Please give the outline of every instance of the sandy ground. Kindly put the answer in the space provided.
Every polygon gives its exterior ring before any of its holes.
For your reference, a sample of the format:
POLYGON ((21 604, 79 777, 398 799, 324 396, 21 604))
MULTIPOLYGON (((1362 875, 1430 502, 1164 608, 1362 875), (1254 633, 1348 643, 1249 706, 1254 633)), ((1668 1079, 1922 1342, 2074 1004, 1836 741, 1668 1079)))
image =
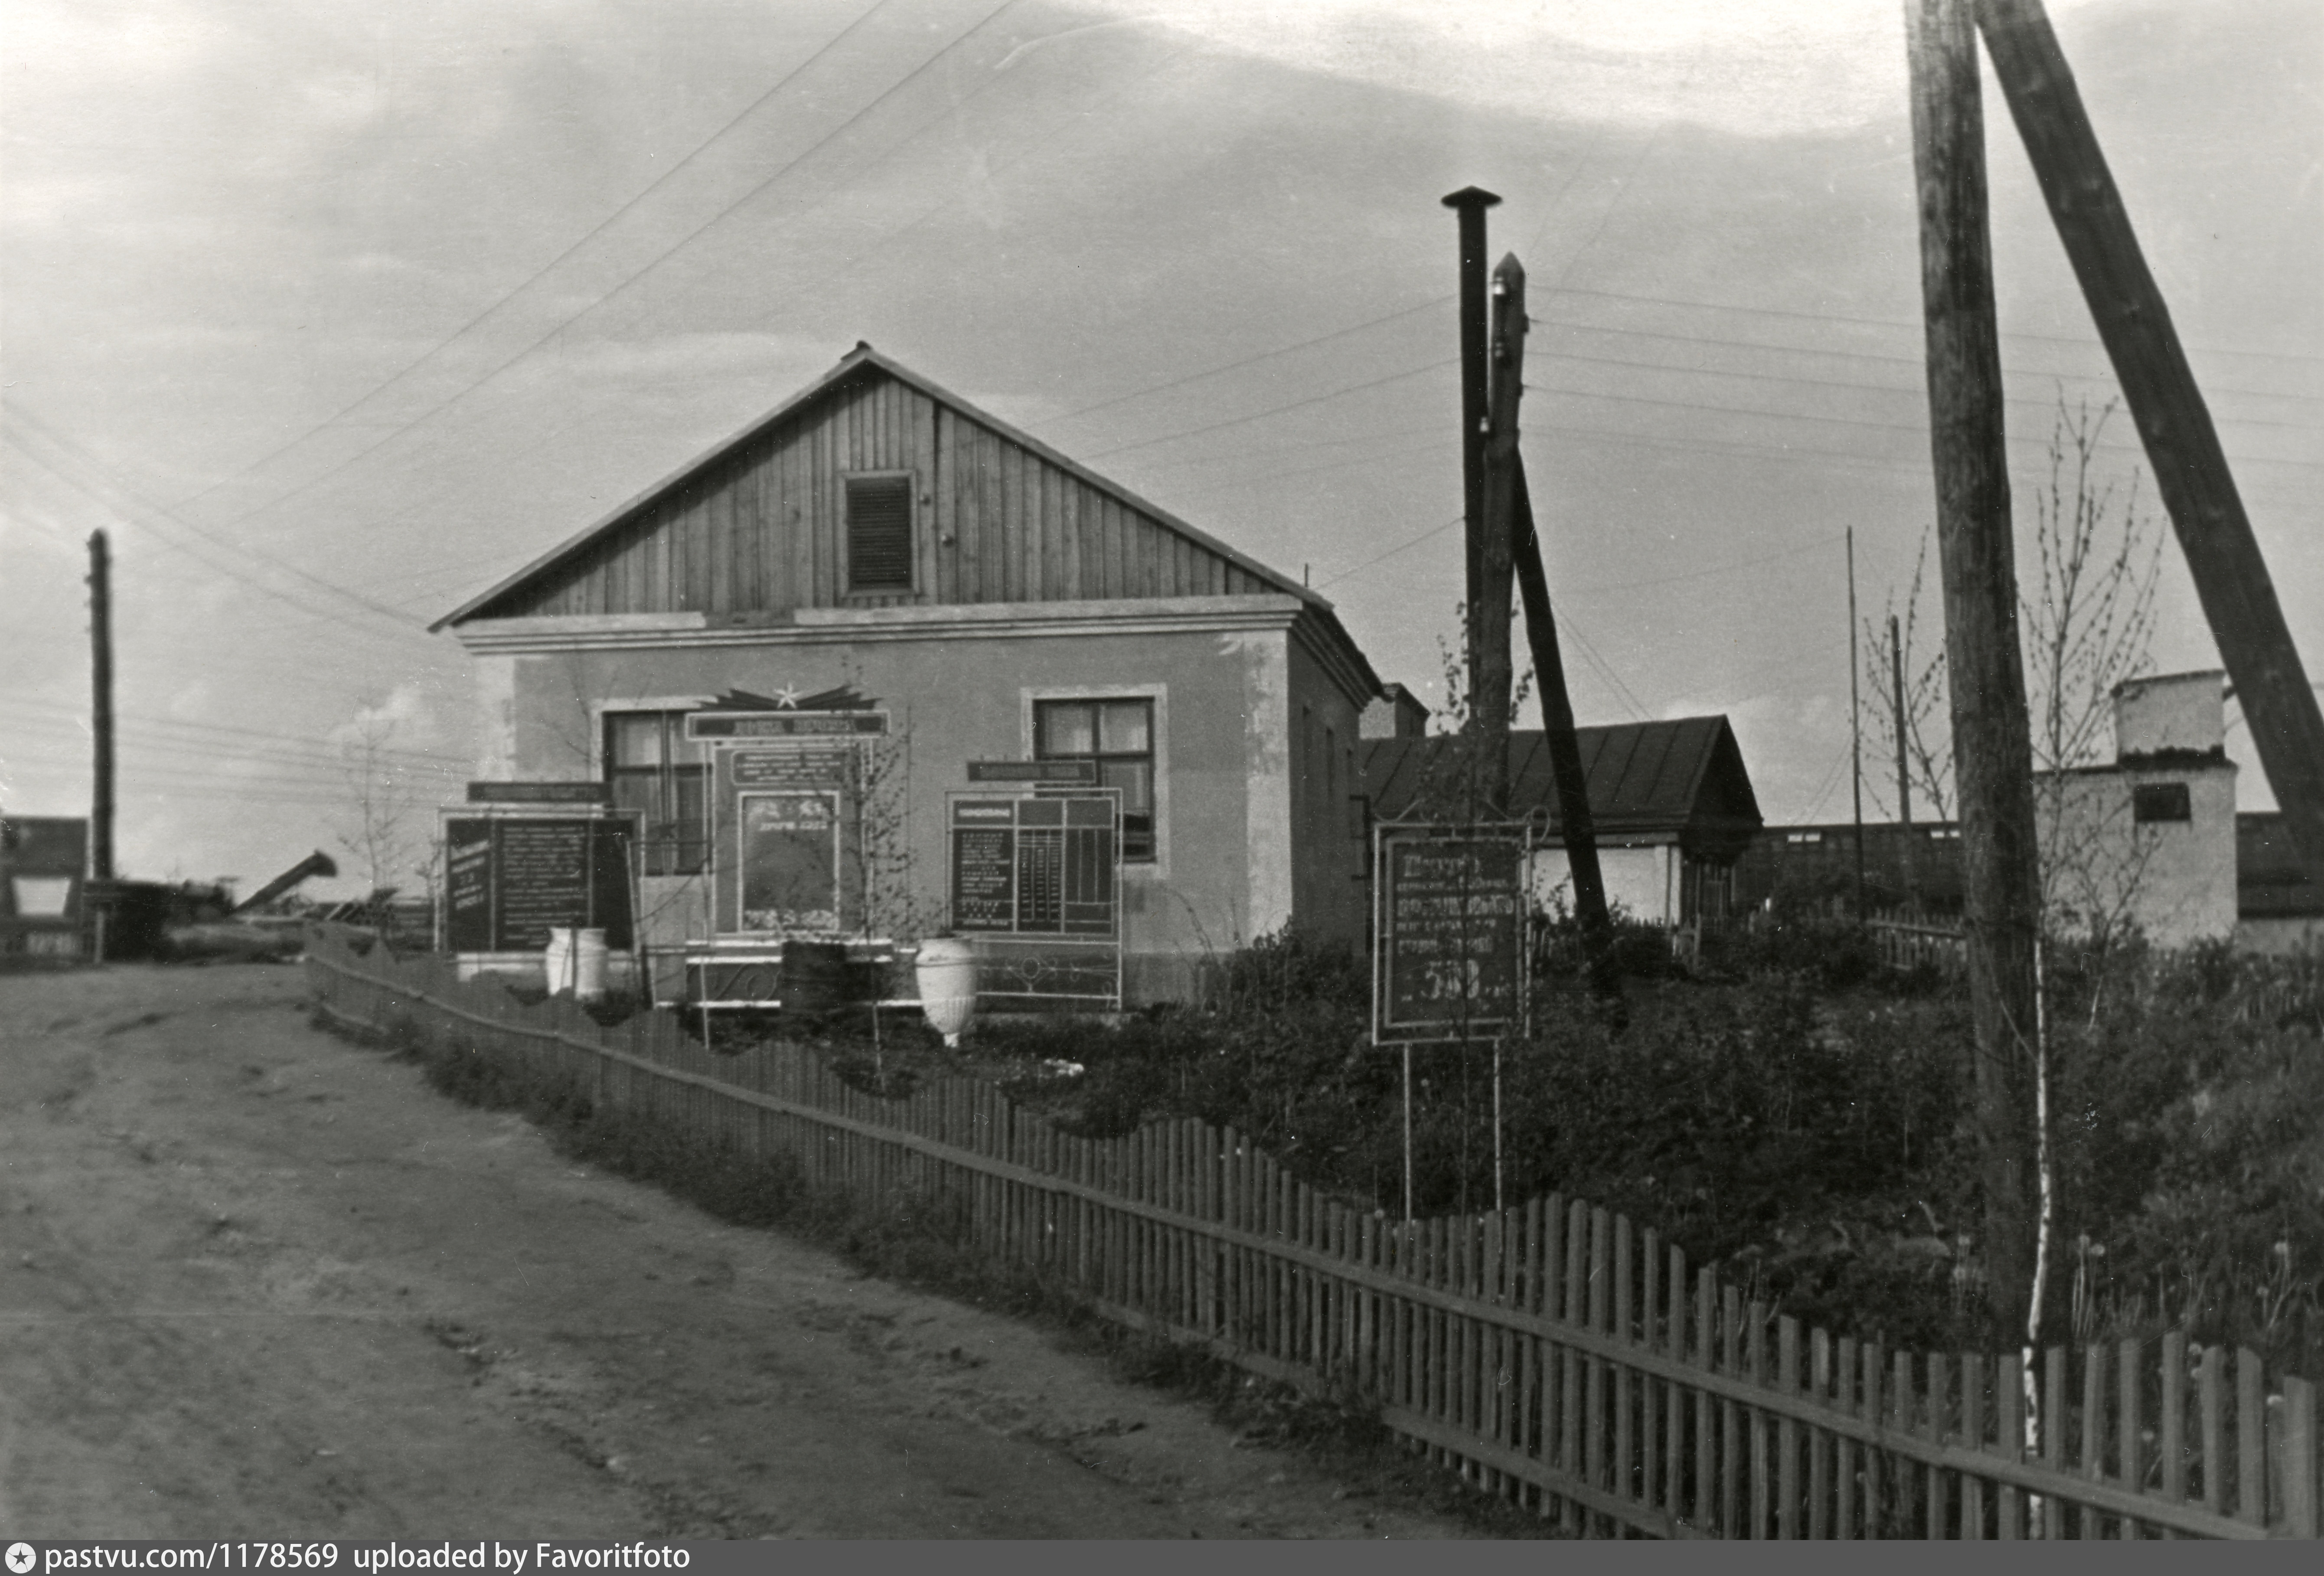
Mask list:
POLYGON ((725 1227, 658 1192, 562 1161, 522 1119, 460 1108, 429 1090, 414 1068, 310 1029, 296 968, 244 966, 0 977, 0 1526, 33 1537, 1462 1536, 1460 1526, 1367 1503, 1294 1455, 1241 1448, 1197 1407, 1123 1384, 1033 1328, 857 1275, 831 1256, 778 1236, 725 1227))

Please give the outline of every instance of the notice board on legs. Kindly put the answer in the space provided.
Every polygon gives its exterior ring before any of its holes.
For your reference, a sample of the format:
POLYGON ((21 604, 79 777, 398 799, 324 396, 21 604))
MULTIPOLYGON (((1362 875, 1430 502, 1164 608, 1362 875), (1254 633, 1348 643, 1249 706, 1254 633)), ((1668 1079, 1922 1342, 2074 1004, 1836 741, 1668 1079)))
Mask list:
POLYGON ((524 805, 495 806, 468 805, 443 812, 442 935, 447 951, 471 954, 542 951, 553 928, 604 928, 609 950, 626 952, 634 943, 632 898, 640 825, 634 813, 606 809, 583 811, 524 805))
POLYGON ((994 1010, 1119 1010, 1121 954, 1120 793, 1117 788, 1028 792, 954 793, 947 797, 947 857, 953 930, 975 942, 980 969, 979 1004, 994 1010))

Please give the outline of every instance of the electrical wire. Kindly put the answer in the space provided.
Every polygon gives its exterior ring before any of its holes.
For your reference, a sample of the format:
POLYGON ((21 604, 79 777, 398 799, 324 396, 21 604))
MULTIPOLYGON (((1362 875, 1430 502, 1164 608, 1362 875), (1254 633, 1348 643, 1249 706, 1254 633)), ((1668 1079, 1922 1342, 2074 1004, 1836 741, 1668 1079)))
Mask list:
MULTIPOLYGON (((386 619, 400 634, 424 634, 401 614, 360 593, 318 577, 275 557, 228 541, 187 521, 126 485, 110 467, 82 445, 30 412, 19 402, 9 401, 8 407, 14 419, 106 478, 106 484, 151 520, 164 520, 222 552, 237 553, 333 595, 363 610, 386 619)), ((91 485, 32 449, 13 428, 5 433, 22 453, 52 475, 83 493, 126 523, 134 516, 91 485)), ((212 561, 209 566, 264 594, 326 618, 341 616, 311 607, 212 561)))
MULTIPOLYGON (((1807 312, 1792 310, 1703 301, 1582 287, 1559 286, 1556 293, 1590 296, 1697 310, 1820 322, 1834 322, 1918 333, 1924 328, 1921 321, 1868 318, 1831 312, 1807 312)), ((2277 352, 2200 346, 2189 343, 2185 348, 2203 354, 2312 362, 2324 360, 2324 355, 2302 352, 2277 352)), ((2097 336, 2079 337, 2004 331, 1999 336, 2002 339, 2068 345, 2081 348, 2105 348, 2097 336)))
POLYGON ((574 324, 626 293, 691 243, 743 207, 897 95, 1021 0, 1002 0, 1001 4, 807 148, 706 220, 693 227, 647 264, 419 416, 391 427, 385 435, 295 487, 236 517, 241 521, 272 511, 320 486, 399 438, 437 420, 560 336, 574 324))
POLYGON ((1296 410, 1460 365, 1461 357, 1455 356, 1417 367, 1378 377, 1253 413, 1166 435, 1093 451, 1087 458, 1093 459, 1106 458, 1192 437, 1296 410))
POLYGON ((458 329, 347 405, 240 469, 178 501, 174 507, 182 508, 260 469, 340 422, 432 362, 633 211, 736 130, 797 79, 828 56, 893 0, 877 1, 712 134, 513 288, 503 293, 458 329))

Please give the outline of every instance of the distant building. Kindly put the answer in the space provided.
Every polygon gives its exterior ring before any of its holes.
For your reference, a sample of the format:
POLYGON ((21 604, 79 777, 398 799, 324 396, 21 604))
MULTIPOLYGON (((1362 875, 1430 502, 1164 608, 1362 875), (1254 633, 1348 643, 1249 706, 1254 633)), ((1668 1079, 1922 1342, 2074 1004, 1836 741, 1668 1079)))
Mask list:
MULTIPOLYGON (((1761 826, 1760 811, 1738 746, 1725 717, 1714 716, 1576 728, 1600 859, 1609 900, 1635 921, 1672 926, 1723 917, 1730 908, 1733 867, 1761 826)), ((1457 763, 1462 741, 1452 736, 1368 738, 1363 746, 1365 784, 1374 817, 1397 821, 1425 814, 1432 790, 1457 763)), ((1508 738, 1512 814, 1541 825, 1547 846, 1535 859, 1534 889, 1542 902, 1571 904, 1570 880, 1545 736, 1538 730, 1517 730, 1508 738)))
POLYGON ((482 779, 599 781, 644 823, 638 904, 646 944, 671 956, 770 922, 714 911, 714 889, 743 862, 688 716, 753 708, 854 709, 892 742, 893 812, 839 829, 850 848, 879 837, 910 899, 881 911, 862 876, 825 872, 828 928, 852 935, 945 924, 947 791, 965 787, 970 762, 1080 762, 1120 795, 1125 995, 1133 1002, 1185 995, 1203 958, 1294 923, 1321 937, 1360 944, 1365 924, 1362 822, 1353 814, 1360 715, 1381 692, 1374 672, 1324 598, 863 345, 809 387, 441 620, 474 655, 483 696, 482 779))
POLYGON ((1360 717, 1360 737, 1365 739, 1419 737, 1425 736, 1430 711, 1404 684, 1390 682, 1383 685, 1381 695, 1368 705, 1360 717))
MULTIPOLYGON (((2052 904, 2069 924, 2129 921, 2157 944, 2168 947, 2237 935, 2241 913, 2255 901, 2250 879, 2239 874, 2255 838, 2240 831, 2235 807, 2236 766, 2224 753, 2224 674, 2210 670, 2130 680, 2114 691, 2116 757, 2113 764, 2037 777, 2036 812, 2052 904)), ((1958 823, 1924 825, 1868 825, 1863 833, 1867 907, 1878 910, 1914 907, 1935 917, 1959 914, 1963 893, 1958 823)), ((1766 828, 1737 866, 1738 902, 1757 907, 1785 893, 1813 902, 1852 900, 1857 859, 1855 828, 1842 822, 1766 828)))

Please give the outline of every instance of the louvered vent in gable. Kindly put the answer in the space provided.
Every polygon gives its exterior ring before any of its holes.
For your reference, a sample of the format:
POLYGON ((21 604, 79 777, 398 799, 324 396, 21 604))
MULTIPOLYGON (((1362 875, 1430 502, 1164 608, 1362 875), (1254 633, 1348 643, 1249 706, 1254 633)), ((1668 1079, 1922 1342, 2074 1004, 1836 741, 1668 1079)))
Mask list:
POLYGON ((851 477, 846 482, 848 579, 851 592, 910 591, 913 588, 913 478, 908 475, 851 477))

